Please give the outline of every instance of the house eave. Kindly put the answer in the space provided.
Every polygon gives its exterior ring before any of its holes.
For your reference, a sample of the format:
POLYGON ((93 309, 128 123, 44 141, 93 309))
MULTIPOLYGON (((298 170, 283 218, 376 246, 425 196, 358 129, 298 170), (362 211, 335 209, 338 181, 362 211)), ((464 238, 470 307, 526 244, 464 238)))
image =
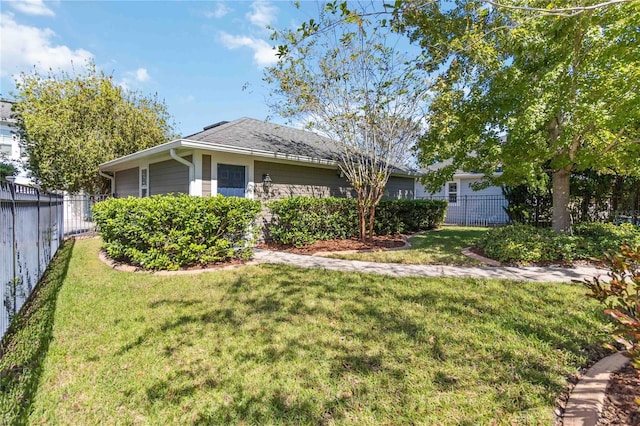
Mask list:
MULTIPOLYGON (((230 145, 207 142, 195 141, 187 139, 179 139, 150 148, 103 163, 99 165, 99 169, 103 171, 112 171, 127 163, 137 161, 150 156, 167 153, 172 149, 182 148, 191 149, 198 149, 210 151, 245 155, 258 158, 307 164, 313 164, 321 166, 338 167, 338 161, 297 155, 240 147, 230 145)), ((419 174, 396 172, 392 172, 392 176, 414 177, 419 174)))

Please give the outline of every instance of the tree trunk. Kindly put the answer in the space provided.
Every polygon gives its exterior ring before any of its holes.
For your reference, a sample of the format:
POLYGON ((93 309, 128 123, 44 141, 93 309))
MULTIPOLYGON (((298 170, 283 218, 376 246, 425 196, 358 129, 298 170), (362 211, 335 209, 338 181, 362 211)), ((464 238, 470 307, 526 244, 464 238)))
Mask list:
POLYGON ((569 210, 570 192, 570 168, 564 168, 553 172, 552 177, 552 208, 553 212, 552 219, 552 226, 554 231, 559 232, 566 232, 570 231, 571 223, 569 210))

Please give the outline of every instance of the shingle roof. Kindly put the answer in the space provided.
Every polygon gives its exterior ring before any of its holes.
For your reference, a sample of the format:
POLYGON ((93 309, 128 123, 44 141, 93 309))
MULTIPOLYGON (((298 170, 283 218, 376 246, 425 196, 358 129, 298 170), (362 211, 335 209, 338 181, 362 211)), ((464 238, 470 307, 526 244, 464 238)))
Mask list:
POLYGON ((231 122, 223 122, 205 127, 204 131, 182 138, 188 140, 235 146, 259 150, 330 160, 335 160, 339 158, 339 152, 336 148, 333 141, 325 137, 309 132, 245 117, 231 122))
MULTIPOLYGON (((196 141, 215 144, 227 145, 312 158, 337 161, 340 157, 340 151, 335 142, 330 139, 312 132, 298 129, 245 117, 229 122, 219 122, 206 127, 202 132, 183 137, 184 140, 196 141)), ((413 171, 404 167, 396 167, 394 171, 402 173, 412 173, 413 171)))

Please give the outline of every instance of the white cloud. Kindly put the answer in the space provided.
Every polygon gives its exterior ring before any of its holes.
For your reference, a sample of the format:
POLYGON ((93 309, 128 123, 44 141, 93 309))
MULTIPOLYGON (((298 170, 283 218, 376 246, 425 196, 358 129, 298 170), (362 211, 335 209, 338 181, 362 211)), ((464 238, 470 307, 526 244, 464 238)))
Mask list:
POLYGON ((236 36, 222 32, 220 34, 220 40, 225 47, 230 50, 245 47, 250 48, 254 53, 254 62, 261 67, 273 65, 277 62, 277 57, 275 51, 270 44, 263 40, 254 38, 247 36, 236 36))
POLYGON ((45 5, 43 0, 16 0, 7 2, 12 8, 18 11, 26 14, 44 16, 53 16, 56 14, 46 5, 45 5))
POLYGON ((270 25, 273 20, 275 20, 277 12, 277 8, 273 6, 268 2, 263 0, 255 0, 251 5, 252 10, 245 15, 248 20, 253 24, 263 29, 268 25, 270 25))
POLYGON ((2 36, 0 40, 0 56, 2 60, 2 65, 0 73, 3 77, 32 69, 34 66, 39 70, 57 69, 70 70, 74 64, 84 64, 93 57, 92 53, 83 49, 74 50, 64 45, 55 45, 54 40, 56 36, 55 32, 48 28, 41 28, 23 25, 15 21, 13 13, 2 13, 0 17, 0 32, 2 36))
POLYGON ((178 100, 180 104, 188 104, 194 102, 196 98, 195 97, 194 95, 190 94, 186 96, 180 96, 178 100))
POLYGON ((145 82, 149 80, 150 78, 147 69, 143 68, 140 68, 135 71, 135 77, 137 81, 141 82, 145 82))
POLYGON ((146 68, 141 67, 136 70, 132 71, 127 71, 122 79, 118 83, 123 89, 128 90, 132 89, 132 87, 139 86, 138 82, 139 83, 144 83, 150 80, 151 78, 146 68))
POLYGON ((221 18, 233 11, 233 9, 229 8, 224 2, 220 2, 216 4, 216 6, 215 10, 211 11, 212 10, 208 10, 204 12, 204 16, 207 18, 221 18))

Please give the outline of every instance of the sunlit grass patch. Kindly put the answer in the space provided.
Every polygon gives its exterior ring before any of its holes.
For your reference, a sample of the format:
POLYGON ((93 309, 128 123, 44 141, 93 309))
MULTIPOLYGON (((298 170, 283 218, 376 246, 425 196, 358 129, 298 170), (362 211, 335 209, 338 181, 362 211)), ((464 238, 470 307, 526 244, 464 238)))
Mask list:
POLYGON ((329 257, 345 259, 391 263, 418 264, 446 264, 469 265, 479 265, 477 261, 461 254, 461 249, 474 245, 475 241, 485 233, 490 228, 447 226, 434 230, 426 231, 410 238, 411 248, 406 250, 339 254, 334 254, 329 257))
POLYGON ((469 424, 504 423, 552 424, 554 401, 565 385, 566 377, 585 363, 602 340, 595 332, 601 324, 598 306, 584 297, 582 288, 576 285, 527 283, 491 280, 395 278, 269 265, 195 275, 163 276, 116 272, 97 261, 98 240, 77 241, 57 303, 53 336, 28 421, 56 424, 136 423, 161 424, 197 423, 202 424, 469 424))

